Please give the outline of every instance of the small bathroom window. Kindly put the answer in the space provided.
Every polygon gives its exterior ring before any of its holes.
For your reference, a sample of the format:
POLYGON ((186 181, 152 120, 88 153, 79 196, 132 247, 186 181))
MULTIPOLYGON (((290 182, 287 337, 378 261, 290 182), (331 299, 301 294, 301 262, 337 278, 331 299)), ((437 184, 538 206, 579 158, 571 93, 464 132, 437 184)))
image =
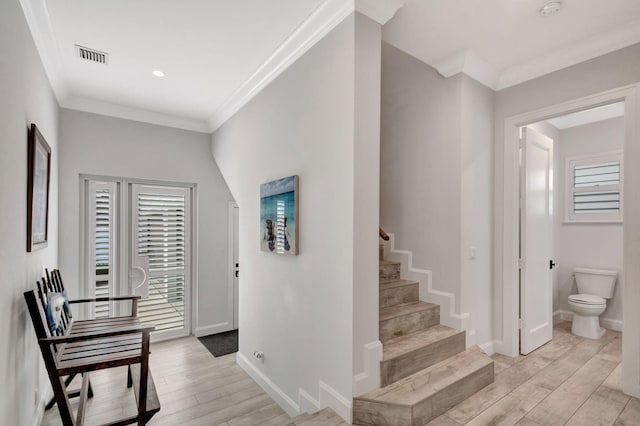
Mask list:
POLYGON ((566 179, 565 191, 566 203, 565 222, 622 222, 623 194, 623 159, 622 150, 594 155, 567 158, 565 171, 566 179))

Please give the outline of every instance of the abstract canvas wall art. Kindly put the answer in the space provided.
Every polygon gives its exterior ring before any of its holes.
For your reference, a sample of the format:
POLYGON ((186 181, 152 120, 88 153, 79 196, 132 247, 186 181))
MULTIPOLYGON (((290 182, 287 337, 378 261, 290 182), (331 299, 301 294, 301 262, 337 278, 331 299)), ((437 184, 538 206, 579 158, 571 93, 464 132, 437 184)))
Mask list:
POLYGON ((294 175, 260 185, 260 226, 261 238, 260 247, 262 251, 286 255, 298 255, 298 176, 294 175))

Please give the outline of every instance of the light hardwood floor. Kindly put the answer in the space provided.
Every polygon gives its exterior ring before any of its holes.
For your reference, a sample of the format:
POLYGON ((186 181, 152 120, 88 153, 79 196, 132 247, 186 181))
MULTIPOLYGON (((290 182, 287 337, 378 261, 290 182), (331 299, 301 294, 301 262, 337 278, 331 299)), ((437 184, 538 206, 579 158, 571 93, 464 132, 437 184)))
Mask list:
MULTIPOLYGON (((570 334, 570 323, 562 322, 555 325, 553 341, 529 355, 513 359, 498 355, 494 355, 496 376, 495 383, 491 384, 430 423, 435 426, 484 425, 576 425, 580 426, 601 425, 640 425, 640 400, 626 396, 620 390, 621 337, 619 333, 608 331, 602 339, 597 341, 579 338, 570 334)), ((214 358, 195 338, 186 338, 152 345, 151 368, 162 405, 161 411, 151 420, 150 425, 222 425, 227 426, 260 425, 332 426, 345 424, 336 414, 327 409, 312 416, 304 415, 292 419, 265 394, 235 363, 235 355, 214 358)), ((95 396, 89 403, 87 411, 87 425, 96 425, 135 411, 134 397, 126 387, 126 369, 114 369, 92 373, 92 380, 95 396)), ((61 425, 60 419, 55 408, 46 412, 42 425, 61 425)))

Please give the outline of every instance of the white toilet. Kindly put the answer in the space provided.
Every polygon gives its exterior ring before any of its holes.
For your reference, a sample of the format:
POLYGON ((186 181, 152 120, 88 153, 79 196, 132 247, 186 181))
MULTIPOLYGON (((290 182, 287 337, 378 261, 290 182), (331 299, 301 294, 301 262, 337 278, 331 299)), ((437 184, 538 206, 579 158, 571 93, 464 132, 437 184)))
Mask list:
POLYGON ((572 328, 572 334, 592 339, 597 339, 601 338, 605 331, 599 324, 599 316, 605 311, 607 303, 606 299, 612 298, 617 277, 617 272, 609 270, 601 270, 581 268, 574 268, 574 274, 579 294, 569 295, 568 302, 570 309, 574 312, 572 328))

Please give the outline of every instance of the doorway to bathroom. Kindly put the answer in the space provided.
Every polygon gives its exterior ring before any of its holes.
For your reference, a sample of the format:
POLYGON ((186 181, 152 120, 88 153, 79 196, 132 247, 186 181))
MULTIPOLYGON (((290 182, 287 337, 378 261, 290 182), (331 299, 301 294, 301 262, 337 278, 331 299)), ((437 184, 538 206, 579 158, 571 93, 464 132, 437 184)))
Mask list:
POLYGON ((624 199, 623 183, 624 103, 616 102, 559 116, 520 127, 520 242, 519 247, 520 339, 519 352, 526 355, 552 339, 554 321, 573 321, 575 334, 591 338, 601 337, 601 327, 622 332, 623 242, 623 224, 622 215, 624 199), (586 280, 597 281, 594 287, 586 288, 586 280))
POLYGON ((640 163, 640 109, 637 104, 640 97, 640 84, 633 84, 623 87, 513 115, 505 118, 501 131, 497 136, 498 143, 504 137, 505 143, 498 146, 496 157, 499 172, 496 176, 497 201, 495 210, 498 217, 496 233, 497 260, 496 271, 500 288, 502 309, 499 325, 502 339, 496 342, 496 352, 513 357, 520 353, 520 270, 519 266, 520 244, 520 217, 519 212, 520 196, 519 179, 520 153, 519 148, 520 128, 530 124, 572 113, 619 102, 624 102, 624 137, 623 160, 628 166, 623 173, 625 191, 629 195, 622 206, 623 218, 623 263, 621 292, 625 295, 622 301, 623 316, 622 361, 623 366, 622 387, 625 394, 640 397, 640 365, 637 361, 640 350, 640 334, 636 332, 640 327, 640 288, 637 284, 640 280, 640 213, 640 198, 632 196, 640 189, 640 168, 632 166, 640 163))

